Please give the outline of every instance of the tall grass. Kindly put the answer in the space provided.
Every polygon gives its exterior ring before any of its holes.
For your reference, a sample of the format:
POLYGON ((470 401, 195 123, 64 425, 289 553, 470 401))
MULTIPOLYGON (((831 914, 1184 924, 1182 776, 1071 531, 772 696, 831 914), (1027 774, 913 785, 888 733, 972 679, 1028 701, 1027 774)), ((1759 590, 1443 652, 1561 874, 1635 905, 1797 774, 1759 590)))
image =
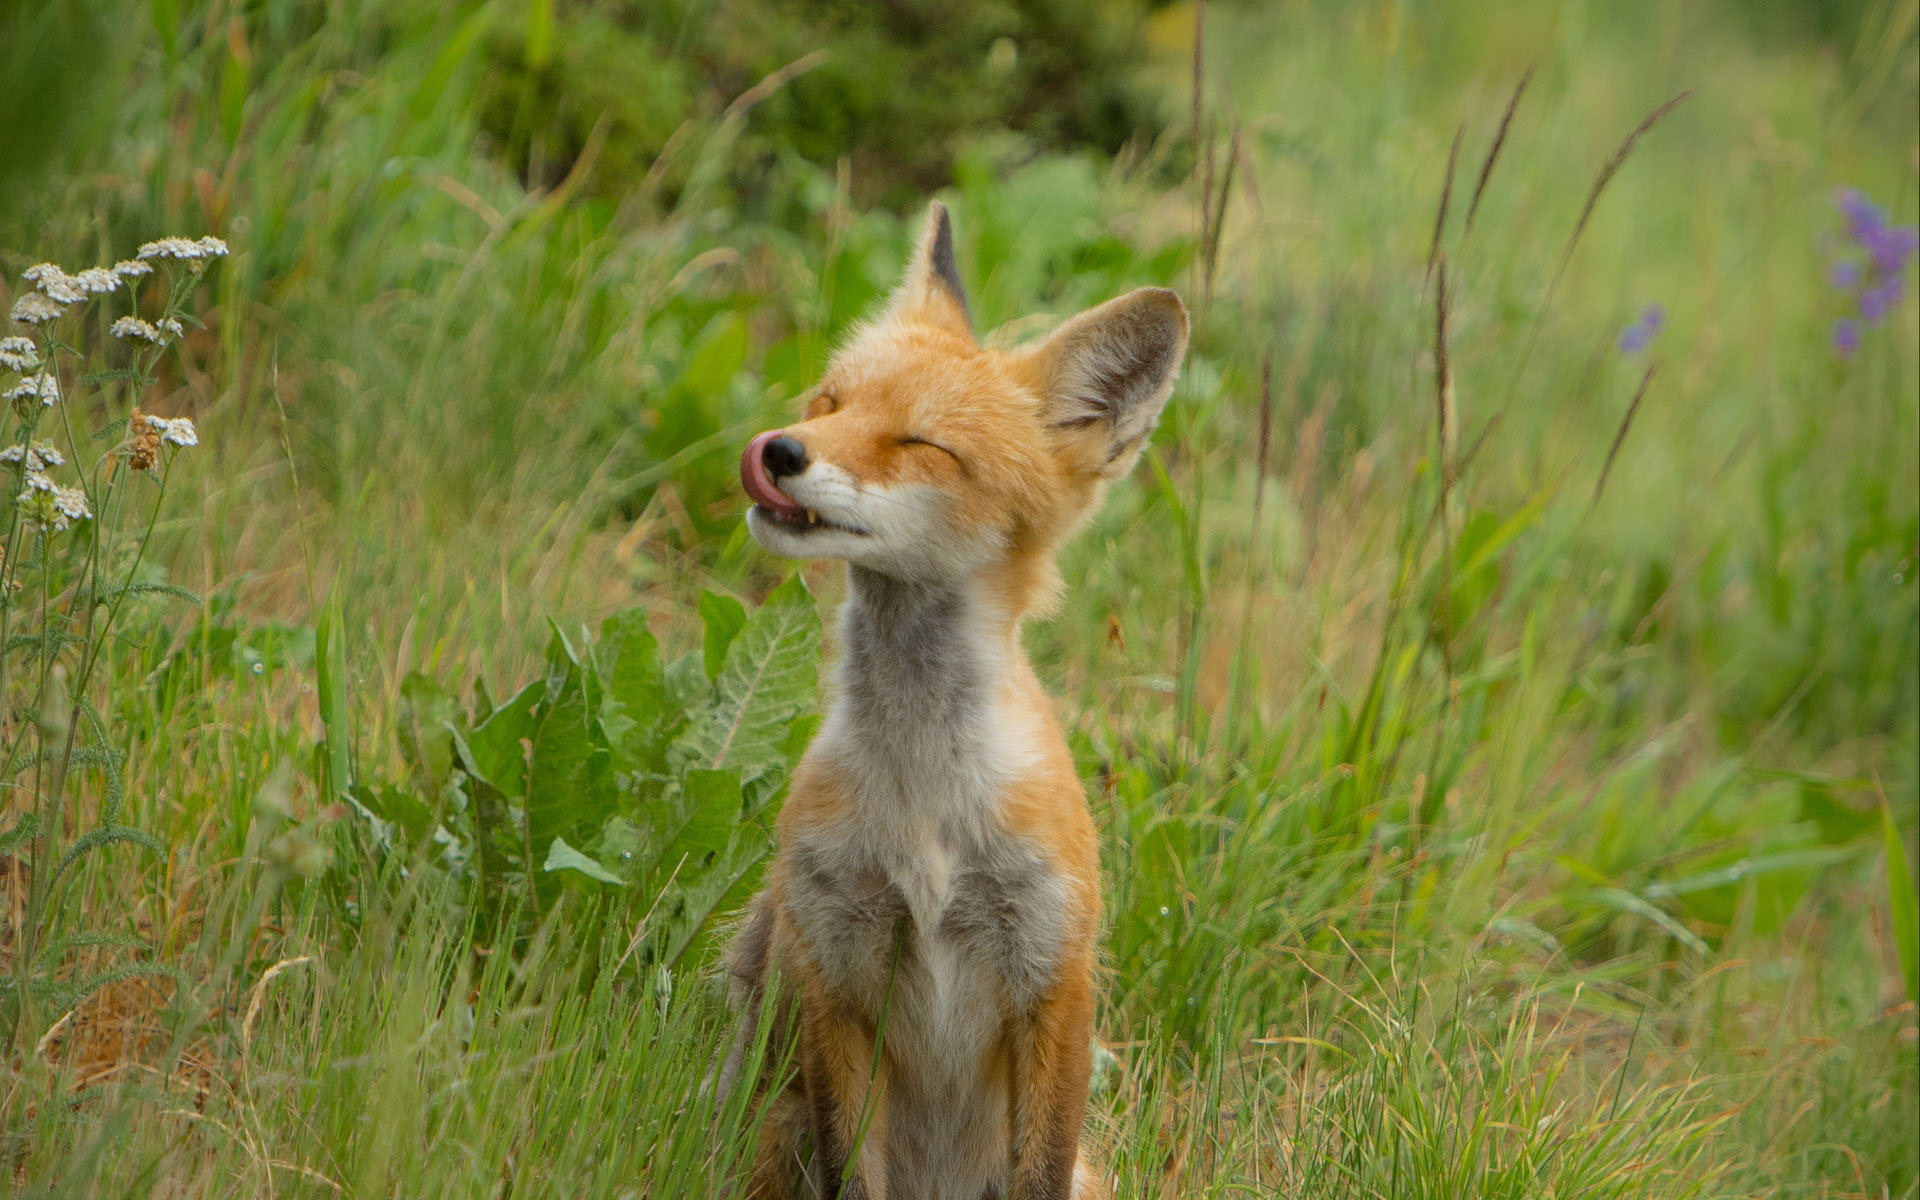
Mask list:
MULTIPOLYGON (((1060 700, 1102 832, 1109 926, 1094 1127, 1124 1196, 1920 1196, 1915 1010, 1902 984, 1879 797, 1910 847, 1920 778, 1920 343, 1911 299, 1848 361, 1832 356, 1822 246, 1835 184, 1855 183, 1913 220, 1914 83, 1867 38, 1830 53, 1739 22, 1731 10, 1467 6, 1436 12, 1211 6, 1173 6, 1154 20, 1158 84, 1192 122, 1114 163, 969 144, 948 195, 980 325, 1004 342, 1135 283, 1200 281, 1210 294, 1184 379, 1150 454, 1068 553, 1069 602, 1028 641, 1060 700), (1619 329, 1653 301, 1669 321, 1645 350, 1622 352, 1619 329), (1488 146, 1464 207, 1459 147, 1488 146), (1690 101, 1629 137, 1661 100, 1692 86, 1690 101)), ((111 649, 109 718, 129 741, 124 819, 169 847, 146 867, 84 867, 74 900, 173 975, 100 991, 8 1075, 10 1186, 37 1194, 719 1194, 754 1130, 701 1089, 727 1021, 704 940, 668 968, 646 935, 699 889, 704 859, 641 887, 550 876, 483 912, 448 840, 472 777, 433 747, 549 672, 547 616, 569 631, 638 604, 681 688, 710 683, 733 630, 783 573, 742 536, 728 465, 745 433, 776 420, 904 259, 906 225, 853 204, 849 165, 785 158, 740 181, 751 103, 688 119, 659 172, 530 190, 476 140, 481 39, 513 10, 343 4, 144 8, 115 121, 0 232, 4 270, 174 228, 214 228, 235 250, 205 303, 218 339, 153 386, 200 423, 208 452, 173 481, 200 509, 155 527, 155 552, 205 599, 191 618, 111 649), (417 839, 375 836, 380 798, 432 816, 417 839)), ((1913 46, 1893 4, 1864 25, 1913 46)), ((610 876, 624 872, 612 842, 582 848, 610 876)), ((807 573, 824 606, 840 586, 830 570, 807 573)))

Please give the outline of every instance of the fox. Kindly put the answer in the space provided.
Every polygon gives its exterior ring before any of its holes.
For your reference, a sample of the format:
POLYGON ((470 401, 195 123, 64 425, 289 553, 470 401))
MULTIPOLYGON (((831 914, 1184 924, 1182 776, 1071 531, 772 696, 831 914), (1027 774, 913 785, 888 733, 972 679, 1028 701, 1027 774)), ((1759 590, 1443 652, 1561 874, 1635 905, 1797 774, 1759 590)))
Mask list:
POLYGON ((725 953, 737 1028, 716 1075, 722 1097, 735 1088, 764 1012, 798 1063, 784 1081, 753 1082, 761 1126, 743 1186, 751 1200, 1097 1200, 1110 1190, 1082 1143, 1091 1069, 1100 893, 1096 826, 1058 718, 1021 645, 1022 621, 1053 610, 1062 587, 1054 556, 1141 454, 1173 389, 1186 352, 1190 318, 1175 291, 1145 286, 1071 317, 1038 342, 1002 351, 975 339, 946 207, 935 201, 896 290, 831 358, 796 422, 752 437, 740 462, 750 536, 776 556, 845 562, 847 583, 829 702, 776 820, 777 850, 725 953))

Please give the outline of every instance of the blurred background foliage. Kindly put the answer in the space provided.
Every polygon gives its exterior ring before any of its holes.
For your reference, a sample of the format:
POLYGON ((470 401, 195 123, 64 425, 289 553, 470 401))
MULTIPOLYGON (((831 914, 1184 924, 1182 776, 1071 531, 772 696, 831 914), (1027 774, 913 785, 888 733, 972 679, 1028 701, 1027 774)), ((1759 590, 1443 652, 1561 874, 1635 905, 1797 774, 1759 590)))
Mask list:
POLYGON ((166 862, 88 874, 82 895, 200 987, 172 1034, 226 1079, 254 1080, 235 1012, 273 964, 311 953, 334 982, 266 993, 258 1090, 199 1095, 245 1139, 189 1138, 136 1103, 22 1128, 23 1161, 52 1194, 125 1189, 164 1166, 188 1193, 299 1161, 367 1195, 466 1187, 459 1165, 547 1151, 542 1187, 598 1195, 635 1176, 664 1196, 711 1178, 716 1145, 672 1132, 722 1017, 698 975, 709 915, 752 885, 780 767, 733 785, 611 731, 554 751, 550 812, 533 784, 476 792, 450 746, 492 720, 505 773, 541 695, 591 710, 624 686, 580 626, 659 640, 661 684, 691 712, 724 702, 731 640, 787 571, 744 537, 734 463, 747 435, 785 419, 839 336, 891 286, 929 193, 951 203, 978 328, 1003 344, 1134 285, 1177 285, 1196 311, 1194 351, 1153 453, 1067 554, 1068 606, 1027 638, 1067 717, 1105 836, 1111 975, 1101 1025, 1121 1062, 1097 1109, 1129 1194, 1229 1195, 1285 1182, 1301 1195, 1900 1195, 1920 1193, 1913 1007, 1901 984, 1894 861, 1913 840, 1920 775, 1920 327, 1911 295, 1843 357, 1831 337, 1853 301, 1826 282, 1846 239, 1833 190, 1854 185, 1910 225, 1920 196, 1920 64, 1913 2, 1598 4, 896 0, 882 3, 272 0, 0 4, 0 297, 45 257, 73 266, 161 234, 220 234, 235 250, 198 297, 208 323, 165 368, 149 407, 194 414, 206 443, 155 549, 206 602, 167 636, 119 647, 112 713, 131 739, 130 816, 176 848, 166 862), (480 878, 479 894, 584 916, 573 929, 520 910, 491 926, 431 890, 478 846, 538 887, 480 878), (261 866, 266 792, 323 830, 332 865, 303 881, 261 866), (1447 254, 1453 446, 1437 453, 1432 249, 1447 254), (569 868, 504 824, 475 838, 447 813, 511 815, 565 823, 569 868), (568 1132, 609 1094, 633 1145, 605 1152, 568 1132), (590 755, 628 756, 640 783, 570 785, 590 755), (1594 179, 1657 104, 1694 93, 1638 141, 1595 199, 1594 179), (351 743, 354 819, 325 820, 342 745, 351 743), (665 874, 673 956, 639 940, 665 874), (1665 325, 1629 351, 1621 332, 1656 303, 1665 325), (582 1103, 526 1114, 537 1081, 582 1103), (388 1132, 433 1112, 417 1145, 388 1132))

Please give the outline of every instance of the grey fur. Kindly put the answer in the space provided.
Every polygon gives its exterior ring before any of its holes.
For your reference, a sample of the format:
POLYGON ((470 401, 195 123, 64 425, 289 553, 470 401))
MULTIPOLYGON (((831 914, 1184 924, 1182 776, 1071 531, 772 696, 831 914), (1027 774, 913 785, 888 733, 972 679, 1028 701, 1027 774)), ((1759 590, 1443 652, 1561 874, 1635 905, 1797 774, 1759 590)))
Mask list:
POLYGON ((907 916, 907 904, 878 863, 854 860, 818 846, 802 843, 794 847, 787 898, 788 912, 831 989, 865 995, 879 995, 885 988, 891 963, 896 924, 907 916))
POLYGON ((957 586, 901 581, 861 567, 849 567, 849 596, 841 623, 846 650, 838 673, 839 695, 849 728, 858 731, 864 746, 905 769, 897 782, 904 792, 919 772, 976 758, 973 734, 986 705, 983 687, 987 664, 981 663, 963 627, 965 593, 957 586))
POLYGON ((1004 980, 1013 1006, 1024 1011, 1036 1003, 1053 981, 1058 966, 1059 948, 1066 936, 1065 891, 1061 881, 1034 855, 1002 854, 999 859, 962 875, 943 917, 941 931, 993 963, 1004 980))

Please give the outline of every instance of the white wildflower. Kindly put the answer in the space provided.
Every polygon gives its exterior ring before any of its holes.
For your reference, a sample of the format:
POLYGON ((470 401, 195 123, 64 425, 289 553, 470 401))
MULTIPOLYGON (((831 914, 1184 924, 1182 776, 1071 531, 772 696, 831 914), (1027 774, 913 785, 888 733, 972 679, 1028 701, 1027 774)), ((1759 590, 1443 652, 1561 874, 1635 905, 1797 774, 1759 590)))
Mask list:
POLYGON ((137 259, 117 261, 111 269, 112 273, 123 280, 151 275, 153 269, 150 263, 137 259))
POLYGON ((31 447, 21 444, 16 444, 0 450, 0 463, 15 465, 23 464, 29 473, 40 474, 53 467, 64 465, 65 459, 53 446, 44 442, 36 442, 31 447))
POLYGON ((121 280, 110 268, 92 267, 83 270, 71 279, 88 294, 105 294, 113 292, 120 286, 121 280))
POLYGON ((192 420, 186 417, 166 418, 153 415, 146 415, 145 420, 148 426, 159 433, 164 442, 183 447, 198 446, 197 430, 192 420))
POLYGON ((39 397, 44 405, 51 406, 61 398, 57 378, 48 372, 23 379, 5 392, 0 394, 0 398, 15 400, 31 397, 39 397))
POLYGON ((86 494, 82 490, 75 488, 56 487, 52 493, 57 511, 68 520, 81 520, 89 518, 92 514, 86 494))
POLYGON ((164 317, 157 324, 158 329, 162 332, 170 335, 176 339, 184 336, 184 327, 178 319, 171 317, 164 317))
POLYGON ((24 374, 39 367, 39 359, 35 345, 29 338, 15 336, 0 339, 0 367, 24 374))
POLYGON ((126 316, 115 320, 109 330, 110 334, 118 339, 135 338, 149 342, 155 345, 165 345, 169 339, 157 327, 141 318, 126 316))
POLYGON ((40 263, 24 271, 24 277, 35 284, 42 293, 62 305, 68 305, 81 302, 87 298, 88 292, 77 279, 69 275, 57 265, 50 263, 40 263))
POLYGON ((211 258, 218 257, 228 257, 229 249, 226 243, 220 238, 209 235, 199 239, 197 245, 203 256, 211 258))
POLYGON ((168 237, 143 244, 136 253, 139 260, 163 259, 196 260, 207 256, 207 252, 198 241, 177 237, 168 237))
POLYGON ((65 303, 59 302, 40 292, 26 292, 17 299, 11 310, 10 318, 21 323, 37 324, 52 320, 62 315, 66 307, 65 303))
POLYGON ((74 521, 86 519, 93 516, 85 493, 78 489, 59 487, 42 473, 29 473, 26 478, 26 486, 15 500, 21 512, 28 521, 46 531, 63 531, 74 521))

